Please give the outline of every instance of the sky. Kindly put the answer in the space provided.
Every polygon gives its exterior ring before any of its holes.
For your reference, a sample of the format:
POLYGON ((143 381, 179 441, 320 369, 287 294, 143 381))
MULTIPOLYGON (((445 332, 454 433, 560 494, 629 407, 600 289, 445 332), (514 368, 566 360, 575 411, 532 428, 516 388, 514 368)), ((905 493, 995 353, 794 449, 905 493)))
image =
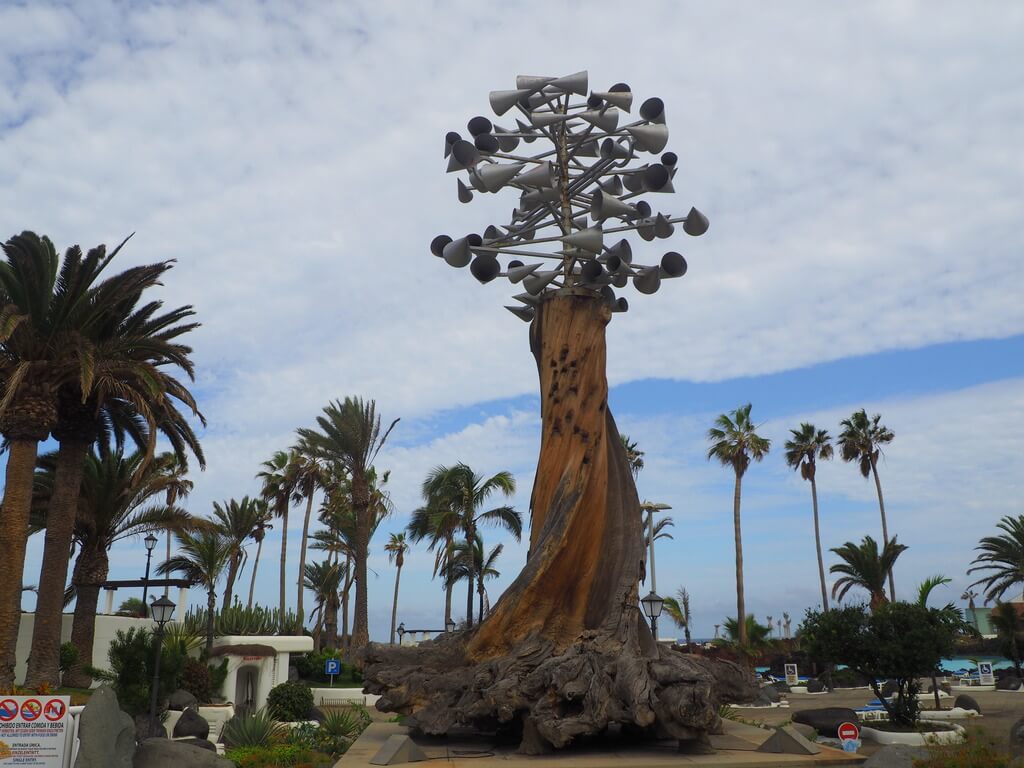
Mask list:
MULTIPOLYGON (((681 214, 694 204, 711 219, 706 236, 672 240, 689 260, 689 273, 652 296, 628 295, 632 307, 608 327, 610 404, 620 427, 645 451, 640 497, 672 505, 673 539, 657 542, 657 584, 662 595, 688 588, 696 637, 708 637, 735 609, 732 471, 707 462, 705 432, 716 416, 746 403, 773 451, 743 479, 743 539, 748 613, 798 618, 819 599, 809 488, 782 460, 787 430, 806 420, 837 434, 840 420, 863 406, 896 433, 879 467, 891 532, 909 547, 894 572, 899 596, 911 597, 921 579, 939 572, 954 579, 937 598, 956 601, 967 584, 973 546, 1005 515, 1024 514, 1024 151, 1024 6, 988 3, 983 14, 963 3, 647 2, 632 11, 610 2, 351 2, 343 3, 1 3, 0 13, 0 236, 32 229, 63 247, 133 240, 117 258, 122 266, 175 258, 160 295, 170 306, 193 304, 202 325, 192 336, 208 469, 195 473, 188 509, 207 515, 214 501, 259 492, 258 467, 336 397, 372 397, 385 420, 402 418, 377 463, 388 470, 395 511, 372 542, 370 635, 387 640, 394 572, 382 549, 388 533, 403 530, 430 468, 465 461, 484 476, 509 469, 518 481, 512 504, 526 516, 539 442, 539 403, 525 325, 502 308, 514 291, 501 279, 485 286, 430 255, 428 244, 437 233, 457 235, 506 219, 513 191, 460 205, 442 155, 444 134, 489 111, 488 91, 513 88, 516 74, 564 75, 586 68, 595 91, 626 81, 638 97, 662 97, 679 168, 667 208, 681 214)), ((838 459, 818 469, 824 549, 882 534, 874 486, 838 459)), ((403 569, 398 618, 409 627, 441 627, 444 592, 431 577, 433 555, 419 547, 403 569)), ((489 528, 486 543, 506 545, 488 593, 493 603, 525 562, 525 547, 489 528)), ((113 549, 111 578, 141 578, 145 556, 140 540, 113 549)), ((256 594, 276 596, 278 529, 266 540, 256 594)), ((30 540, 24 581, 36 583, 43 540, 30 540)), ((292 534, 289 556, 292 580, 299 546, 292 534)))

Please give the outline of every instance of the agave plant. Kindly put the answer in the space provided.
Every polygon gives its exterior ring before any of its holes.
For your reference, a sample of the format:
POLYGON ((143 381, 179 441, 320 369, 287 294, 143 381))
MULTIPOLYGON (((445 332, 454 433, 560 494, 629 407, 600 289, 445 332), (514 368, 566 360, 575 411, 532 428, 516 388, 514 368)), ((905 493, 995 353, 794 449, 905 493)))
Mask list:
POLYGON ((272 718, 266 709, 261 708, 250 714, 237 715, 226 722, 223 731, 223 739, 224 743, 234 748, 243 747, 268 747, 280 739, 283 734, 283 726, 272 718))

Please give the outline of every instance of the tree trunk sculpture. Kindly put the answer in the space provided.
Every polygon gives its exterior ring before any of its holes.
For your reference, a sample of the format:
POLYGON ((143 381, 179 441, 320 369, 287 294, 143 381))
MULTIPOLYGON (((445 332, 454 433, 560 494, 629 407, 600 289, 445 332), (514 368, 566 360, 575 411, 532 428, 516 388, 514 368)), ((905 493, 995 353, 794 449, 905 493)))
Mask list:
POLYGON ((605 327, 611 316, 608 303, 583 291, 554 294, 541 303, 531 327, 531 348, 538 364, 542 405, 542 443, 532 498, 530 547, 525 567, 476 631, 445 636, 416 648, 370 645, 363 654, 366 691, 382 695, 377 708, 409 715, 407 723, 428 734, 445 734, 455 725, 523 732, 521 751, 533 753, 604 732, 610 725, 684 741, 699 740, 719 725, 719 702, 749 698, 750 691, 739 666, 684 654, 656 645, 638 606, 638 589, 643 547, 638 496, 618 431, 607 405, 605 327))

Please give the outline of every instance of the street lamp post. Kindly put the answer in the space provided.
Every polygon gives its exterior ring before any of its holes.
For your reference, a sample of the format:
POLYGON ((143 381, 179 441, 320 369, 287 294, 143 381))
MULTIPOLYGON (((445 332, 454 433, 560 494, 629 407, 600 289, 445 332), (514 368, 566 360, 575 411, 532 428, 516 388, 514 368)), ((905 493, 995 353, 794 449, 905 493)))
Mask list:
POLYGON ((398 625, 397 630, 396 630, 399 637, 399 645, 402 645, 404 635, 406 631, 405 626, 403 622, 398 625))
POLYGON ((171 600, 164 596, 154 600, 151 609, 151 614, 156 624, 156 630, 155 634, 156 646, 153 678, 151 688, 149 719, 149 726, 151 735, 156 729, 156 713, 159 690, 159 680, 162 645, 165 625, 170 621, 176 606, 171 600))
POLYGON ((456 623, 453 619, 449 618, 445 624, 445 628, 446 632, 450 634, 454 632, 456 628, 456 623))
POLYGON ((145 574, 144 579, 144 588, 142 600, 144 613, 148 610, 147 595, 148 597, 148 583, 150 574, 151 560, 154 548, 158 542, 157 538, 153 533, 149 533, 144 540, 145 547, 147 551, 147 557, 145 574))
POLYGON ((657 620, 663 610, 664 600, 652 589, 641 601, 642 608, 644 613, 650 621, 651 630, 656 643, 658 638, 657 631, 657 620))

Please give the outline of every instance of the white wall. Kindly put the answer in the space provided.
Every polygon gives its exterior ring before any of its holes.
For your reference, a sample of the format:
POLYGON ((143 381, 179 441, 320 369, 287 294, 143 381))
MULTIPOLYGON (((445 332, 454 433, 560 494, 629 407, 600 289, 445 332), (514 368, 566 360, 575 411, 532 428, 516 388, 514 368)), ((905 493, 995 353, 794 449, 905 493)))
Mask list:
MULTIPOLYGON (((109 646, 117 630, 126 630, 131 627, 142 627, 152 629, 154 625, 153 620, 109 615, 97 615, 94 640, 92 666, 102 669, 109 669, 107 654, 109 646)), ((30 651, 34 624, 34 614, 22 613, 16 648, 17 665, 15 671, 16 681, 23 681, 26 673, 28 656, 30 651)), ((62 619, 61 643, 70 641, 73 618, 73 613, 64 613, 62 619)))

